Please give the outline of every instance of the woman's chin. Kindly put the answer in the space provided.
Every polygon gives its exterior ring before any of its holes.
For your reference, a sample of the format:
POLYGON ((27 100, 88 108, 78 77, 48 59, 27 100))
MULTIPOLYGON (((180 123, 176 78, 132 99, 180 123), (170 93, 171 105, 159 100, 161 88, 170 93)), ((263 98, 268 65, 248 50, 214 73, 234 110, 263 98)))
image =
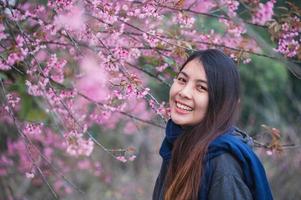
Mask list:
POLYGON ((188 121, 183 119, 183 117, 177 116, 175 114, 171 114, 171 118, 174 123, 178 125, 184 126, 189 124, 189 122, 188 121))

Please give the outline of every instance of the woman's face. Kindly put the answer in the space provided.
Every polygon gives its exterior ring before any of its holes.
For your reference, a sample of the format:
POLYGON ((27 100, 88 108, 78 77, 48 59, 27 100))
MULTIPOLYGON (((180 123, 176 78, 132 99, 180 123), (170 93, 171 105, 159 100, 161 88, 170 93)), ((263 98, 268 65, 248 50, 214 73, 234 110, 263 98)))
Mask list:
POLYGON ((171 118, 176 124, 181 125, 194 125, 199 123, 204 117, 207 111, 208 103, 209 98, 207 88, 207 80, 204 68, 200 61, 194 59, 186 64, 175 80, 171 87, 169 96, 169 100, 171 111, 171 118))

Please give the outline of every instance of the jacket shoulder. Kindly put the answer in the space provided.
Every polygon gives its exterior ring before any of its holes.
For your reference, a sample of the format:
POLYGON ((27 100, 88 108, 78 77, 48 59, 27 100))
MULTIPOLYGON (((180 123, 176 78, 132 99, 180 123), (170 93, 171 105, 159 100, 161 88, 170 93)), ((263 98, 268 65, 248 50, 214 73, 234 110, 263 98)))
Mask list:
POLYGON ((220 199, 218 200, 227 199, 243 199, 247 200, 252 199, 252 195, 249 189, 244 180, 242 169, 237 159, 229 153, 225 153, 216 157, 211 160, 212 173, 212 177, 209 189, 208 199, 220 199))

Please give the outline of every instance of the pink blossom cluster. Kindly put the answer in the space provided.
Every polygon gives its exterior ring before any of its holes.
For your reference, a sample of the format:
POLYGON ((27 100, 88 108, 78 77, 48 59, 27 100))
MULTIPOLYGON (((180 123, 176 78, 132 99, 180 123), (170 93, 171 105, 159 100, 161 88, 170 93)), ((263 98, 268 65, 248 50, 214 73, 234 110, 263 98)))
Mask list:
POLYGON ((227 31, 229 34, 230 35, 236 37, 236 38, 241 37, 242 34, 246 33, 246 31, 245 27, 241 24, 234 24, 236 23, 232 21, 227 19, 220 18, 219 21, 219 22, 223 23, 226 27, 227 31))
POLYGON ((83 133, 77 133, 79 132, 72 130, 74 131, 69 132, 65 134, 67 150, 67 154, 68 153, 73 156, 79 156, 81 155, 90 156, 94 148, 94 143, 90 138, 88 139, 83 138, 83 133))
POLYGON ((126 14, 129 15, 127 16, 134 17, 132 16, 137 17, 140 19, 145 19, 149 17, 154 17, 152 18, 160 19, 161 17, 157 11, 157 9, 154 5, 150 4, 145 4, 141 7, 139 6, 138 8, 138 5, 135 9, 129 10, 128 6, 122 6, 123 10, 126 11, 130 11, 126 14))
POLYGON ((16 140, 7 140, 7 152, 0 152, 0 176, 10 176, 11 173, 16 173, 13 169, 17 168, 19 172, 25 175, 26 178, 31 179, 39 180, 39 184, 43 183, 40 176, 36 176, 37 172, 38 167, 44 175, 50 177, 53 175, 49 170, 51 166, 48 165, 56 163, 55 165, 58 166, 62 165, 63 169, 62 172, 67 172, 69 167, 65 165, 63 160, 54 154, 52 153, 55 151, 59 151, 63 152, 64 148, 61 139, 63 139, 49 129, 41 126, 40 128, 34 127, 31 122, 22 129, 27 129, 26 131, 32 132, 32 134, 27 134, 27 139, 25 140, 21 137, 16 140), (38 132, 42 132, 45 134, 35 134, 38 132))
POLYGON ((11 65, 10 67, 5 61, 0 58, 0 70, 5 70, 3 71, 10 70, 11 69, 11 65))
POLYGON ((0 41, 7 38, 9 36, 4 32, 5 30, 5 26, 2 24, 0 24, 0 41))
MULTIPOLYGON (((9 158, 13 158, 13 156, 18 156, 18 165, 16 165, 21 173, 31 172, 32 171, 34 166, 33 165, 32 160, 38 161, 40 158, 39 154, 36 148, 27 144, 21 139, 20 139, 16 141, 8 141, 7 143, 8 147, 7 154, 6 154, 9 158)), ((15 164, 16 164, 15 160, 14 163, 15 164)))
POLYGON ((56 55, 57 54, 54 54, 50 56, 50 58, 47 63, 45 69, 44 67, 43 72, 46 77, 47 77, 51 76, 49 77, 54 81, 59 83, 63 83, 64 79, 64 67, 67 63, 67 61, 63 59, 59 61, 56 55))
POLYGON ((121 8, 120 6, 116 5, 113 4, 115 3, 109 2, 96 1, 96 3, 94 3, 93 7, 94 12, 92 14, 99 19, 101 19, 104 23, 105 21, 104 27, 108 27, 108 25, 110 25, 118 21, 118 14, 121 8))
POLYGON ((10 108, 14 108, 18 107, 20 100, 21 100, 19 96, 15 93, 10 93, 6 95, 7 104, 9 105, 5 106, 5 108, 8 112, 10 108))
MULTIPOLYGON (((134 116, 144 120, 152 119, 152 114, 149 112, 147 112, 147 104, 144 99, 139 99, 135 96, 125 98, 122 94, 118 94, 121 96, 118 98, 111 97, 111 103, 103 105, 103 109, 95 109, 94 112, 89 115, 89 117, 92 123, 100 124, 103 128, 110 129, 115 128, 118 123, 123 119, 123 116, 117 112, 123 112, 130 113, 134 116), (116 105, 117 101, 119 103, 116 105)), ((137 132, 137 124, 133 124, 133 121, 128 121, 123 128, 123 133, 129 135, 137 132)), ((118 90, 113 90, 116 92, 118 90)))
POLYGON ((25 81, 25 85, 27 86, 27 90, 28 94, 35 96, 41 96, 45 94, 45 90, 48 83, 49 83, 49 79, 47 78, 40 78, 40 79, 37 84, 35 84, 28 80, 25 81))
POLYGON ((118 85, 118 90, 113 90, 113 92, 114 96, 121 100, 122 99, 129 99, 132 97, 134 97, 138 99, 143 98, 149 94, 150 89, 141 86, 142 81, 140 79, 135 73, 130 73, 132 74, 129 74, 128 80, 123 78, 124 77, 120 77, 118 85))
POLYGON ((225 5, 228 11, 228 13, 227 13, 229 17, 235 17, 237 15, 236 10, 237 10, 239 6, 239 2, 235 0, 222 0, 219 2, 223 5, 225 5))
POLYGON ((217 6, 217 4, 216 6, 217 1, 207 0, 187 0, 183 3, 185 3, 185 8, 189 8, 194 11, 200 12, 204 12, 206 13, 208 12, 217 6))
POLYGON ((25 56, 20 53, 21 52, 13 52, 9 54, 6 61, 7 65, 11 66, 23 60, 24 60, 25 56))
POLYGON ((24 36, 20 35, 19 34, 16 38, 16 41, 15 39, 17 47, 20 49, 22 55, 25 56, 28 54, 28 49, 25 44, 25 43, 29 43, 28 39, 24 39, 24 36))
POLYGON ((208 47, 208 43, 216 44, 220 44, 224 42, 220 35, 216 33, 212 28, 206 35, 205 33, 199 34, 199 35, 197 39, 197 40, 201 42, 199 42, 197 47, 200 49, 206 49, 208 47), (203 42, 205 43, 202 43, 203 42))
POLYGON ((179 12, 177 15, 172 18, 172 22, 176 24, 179 24, 179 28, 181 29, 185 28, 190 29, 194 27, 195 19, 193 16, 190 16, 184 13, 179 12))
POLYGON ((61 120, 65 120, 65 124, 66 123, 70 121, 73 122, 74 120, 70 115, 70 113, 73 114, 73 111, 74 97, 76 94, 77 93, 72 91, 68 92, 63 90, 63 91, 56 90, 52 88, 49 88, 46 93, 45 96, 45 100, 46 98, 48 105, 49 103, 49 107, 47 111, 50 111, 57 114, 60 118, 61 120))
POLYGON ((16 21, 20 21, 26 19, 26 15, 22 14, 21 11, 17 10, 19 9, 14 9, 12 8, 11 8, 9 13, 8 11, 8 16, 11 20, 16 21))
POLYGON ((26 172, 25 175, 28 179, 31 179, 35 177, 35 174, 33 169, 31 172, 26 172))
POLYGON ((1 62, 5 65, 12 66, 17 63, 24 60, 26 57, 29 51, 27 47, 24 46, 24 44, 25 40, 24 40, 23 36, 19 35, 16 38, 16 46, 15 50, 8 54, 7 58, 4 63, 4 61, 1 62))
POLYGON ((166 69, 167 69, 169 65, 166 63, 163 64, 163 65, 156 67, 156 69, 158 72, 162 72, 166 69))
POLYGON ((93 56, 91 56, 87 55, 86 57, 80 60, 80 67, 79 65, 80 74, 77 78, 76 80, 75 87, 78 92, 88 97, 94 101, 99 102, 105 101, 108 98, 109 92, 107 85, 108 79, 109 77, 107 72, 110 69, 104 68, 108 66, 104 63, 110 62, 106 59, 107 60, 102 60, 100 61, 93 56))
POLYGON ((136 157, 135 155, 132 155, 128 158, 127 158, 124 156, 117 156, 116 159, 124 163, 128 161, 133 161, 137 158, 136 157))
MULTIPOLYGON (((102 111, 100 112, 96 110, 97 111, 95 111, 89 116, 92 121, 97 124, 104 125, 105 125, 107 121, 108 124, 110 124, 109 120, 111 117, 112 116, 112 112, 110 111, 102 111)), ((115 118, 116 120, 116 117, 115 118)))
POLYGON ((58 11, 65 10, 63 9, 68 9, 74 2, 74 0, 49 0, 47 5, 52 8, 58 11))
POLYGON ((164 104, 166 104, 167 103, 163 102, 162 103, 158 105, 155 101, 151 99, 149 102, 149 104, 153 111, 157 112, 155 113, 161 116, 165 119, 169 119, 170 117, 170 108, 164 104))
POLYGON ((300 49, 300 44, 301 40, 300 35, 301 27, 296 24, 300 23, 300 19, 296 17, 295 17, 289 22, 285 22, 285 23, 281 25, 281 32, 280 37, 278 41, 278 47, 275 49, 276 51, 281 53, 288 57, 292 57, 296 56, 300 49))
POLYGON ((146 41, 149 46, 153 48, 159 45, 160 42, 163 42, 157 37, 159 37, 155 30, 151 30, 151 31, 146 32, 148 33, 143 33, 143 39, 146 41))
POLYGON ((44 124, 42 123, 27 123, 29 122, 25 123, 23 128, 22 131, 24 134, 29 135, 41 134, 42 132, 42 128, 43 130, 44 124))
POLYGON ((77 6, 69 6, 69 11, 67 12, 63 12, 56 16, 54 20, 54 23, 57 29, 59 29, 63 28, 66 30, 75 31, 73 30, 78 30, 80 31, 85 29, 85 23, 86 19, 84 14, 85 10, 83 7, 77 6))
POLYGON ((145 3, 147 4, 144 4, 142 8, 140 16, 141 15, 142 15, 141 17, 142 19, 146 17, 150 17, 155 19, 156 20, 162 20, 163 18, 163 17, 158 11, 157 7, 153 4, 149 3, 150 4, 145 3))
POLYGON ((120 60, 122 65, 123 64, 125 63, 123 61, 127 60, 127 59, 129 56, 129 51, 128 49, 117 47, 119 48, 116 48, 112 49, 112 51, 114 54, 114 58, 120 60))
POLYGON ((274 5, 276 2, 276 0, 272 0, 265 3, 266 4, 260 3, 259 2, 259 7, 256 11, 254 15, 252 15, 252 23, 258 24, 261 25, 265 25, 266 23, 267 22, 271 20, 274 13, 273 9, 274 5))

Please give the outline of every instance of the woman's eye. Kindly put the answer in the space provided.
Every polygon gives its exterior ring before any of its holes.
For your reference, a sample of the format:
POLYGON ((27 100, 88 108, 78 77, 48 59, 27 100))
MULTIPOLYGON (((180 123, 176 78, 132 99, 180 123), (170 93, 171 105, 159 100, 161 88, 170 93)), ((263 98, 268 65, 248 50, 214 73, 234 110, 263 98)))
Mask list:
POLYGON ((178 77, 177 80, 179 83, 186 83, 186 80, 184 78, 180 77, 178 77))
POLYGON ((199 86, 198 85, 197 90, 201 92, 206 91, 207 91, 207 88, 203 86, 199 86))

